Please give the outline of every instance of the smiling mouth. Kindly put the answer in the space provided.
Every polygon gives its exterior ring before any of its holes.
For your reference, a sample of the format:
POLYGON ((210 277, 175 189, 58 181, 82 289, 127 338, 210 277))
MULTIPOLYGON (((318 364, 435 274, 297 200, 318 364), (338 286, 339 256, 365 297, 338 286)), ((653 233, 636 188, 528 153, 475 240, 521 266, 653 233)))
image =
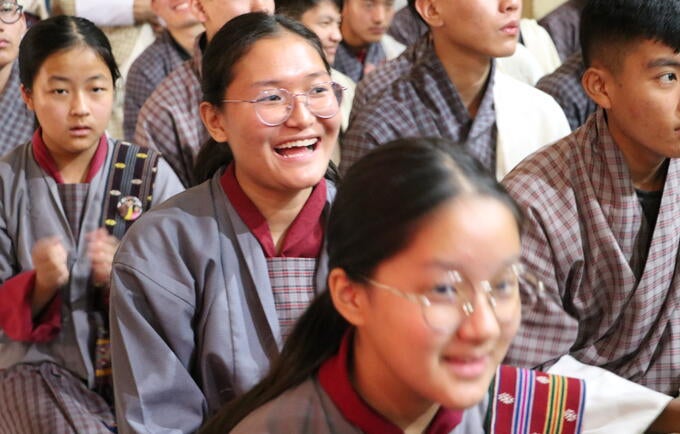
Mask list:
POLYGON ((285 158, 290 158, 307 154, 315 151, 316 147, 318 146, 319 140, 316 138, 310 139, 299 140, 288 142, 282 145, 275 147, 274 150, 277 154, 285 158))

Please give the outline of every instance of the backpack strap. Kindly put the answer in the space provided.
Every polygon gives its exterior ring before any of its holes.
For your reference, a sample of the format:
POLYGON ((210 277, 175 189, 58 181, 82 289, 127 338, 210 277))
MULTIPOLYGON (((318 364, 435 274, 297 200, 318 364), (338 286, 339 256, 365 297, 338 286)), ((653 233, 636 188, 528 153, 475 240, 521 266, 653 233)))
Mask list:
POLYGON ((113 156, 108 176, 106 197, 104 201, 102 216, 102 222, 112 236, 113 235, 120 240, 129 227, 142 213, 150 208, 152 201, 152 195, 160 154, 156 151, 126 142, 116 141, 114 147, 113 156))

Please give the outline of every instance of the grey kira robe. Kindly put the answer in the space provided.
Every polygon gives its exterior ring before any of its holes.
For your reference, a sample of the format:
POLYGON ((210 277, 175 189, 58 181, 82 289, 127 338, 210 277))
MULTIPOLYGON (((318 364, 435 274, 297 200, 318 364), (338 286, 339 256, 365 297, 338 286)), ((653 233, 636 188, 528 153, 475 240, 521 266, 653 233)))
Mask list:
MULTIPOLYGON (((119 433, 182 433, 195 431, 209 414, 215 411, 225 402, 254 386, 268 370, 271 357, 275 357, 282 344, 280 328, 266 262, 261 246, 229 202, 220 183, 221 170, 212 179, 186 191, 141 218, 126 234, 114 261, 111 300, 111 328, 114 382, 119 433)), ((327 273, 327 256, 324 249, 318 261, 316 276, 316 291, 324 289, 327 273)), ((327 209, 335 194, 335 187, 327 181, 327 209)))
POLYGON ((522 366, 537 366, 568 354, 586 364, 603 367, 623 377, 667 394, 677 394, 680 383, 680 280, 678 262, 680 243, 680 159, 670 159, 656 226, 652 233, 646 221, 622 154, 609 133, 603 112, 600 108, 584 125, 569 136, 527 158, 503 180, 503 184, 523 208, 527 216, 522 243, 522 259, 546 286, 548 296, 540 296, 526 287, 522 293, 523 313, 522 324, 506 358, 506 363, 522 366), (645 245, 651 236, 651 242, 646 260, 644 256, 645 245))
MULTIPOLYGON (((19 363, 53 362, 68 369, 92 387, 94 383, 94 373, 91 353, 94 343, 94 328, 88 317, 95 295, 87 292, 90 275, 90 262, 87 256, 87 244, 86 235, 101 226, 101 216, 109 167, 111 163, 114 140, 109 138, 106 159, 100 170, 91 180, 81 221, 81 229, 78 239, 74 239, 70 226, 62 207, 56 181, 41 168, 33 157, 33 144, 29 142, 15 149, 0 160, 0 279, 5 280, 21 272, 33 269, 31 253, 33 246, 40 238, 58 235, 67 250, 70 273, 69 283, 62 289, 62 306, 61 311, 62 329, 54 339, 45 343, 19 342, 12 340, 0 329, 0 369, 5 369, 19 363)), ((167 163, 160 159, 153 194, 153 203, 156 204, 183 190, 181 183, 167 163)))

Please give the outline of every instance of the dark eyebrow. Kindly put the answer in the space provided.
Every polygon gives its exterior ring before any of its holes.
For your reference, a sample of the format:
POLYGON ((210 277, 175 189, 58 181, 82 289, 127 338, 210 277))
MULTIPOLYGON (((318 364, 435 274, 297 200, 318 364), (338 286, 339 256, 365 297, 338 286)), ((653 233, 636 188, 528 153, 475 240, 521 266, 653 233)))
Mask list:
MULTIPOLYGON (((48 78, 48 81, 67 82, 71 82, 71 79, 61 76, 52 76, 48 78)), ((106 78, 105 75, 101 74, 97 74, 95 75, 87 78, 86 81, 92 81, 106 78)))
MULTIPOLYGON (((280 87, 283 81, 275 80, 265 80, 263 81, 259 81, 252 84, 252 87, 280 87)), ((316 78, 322 76, 328 75, 327 71, 323 70, 318 72, 312 73, 305 76, 305 79, 316 78)))
POLYGON ((659 58, 652 60, 647 64, 647 68, 651 69, 661 67, 669 67, 680 68, 680 60, 673 58, 662 57, 664 58, 659 58))

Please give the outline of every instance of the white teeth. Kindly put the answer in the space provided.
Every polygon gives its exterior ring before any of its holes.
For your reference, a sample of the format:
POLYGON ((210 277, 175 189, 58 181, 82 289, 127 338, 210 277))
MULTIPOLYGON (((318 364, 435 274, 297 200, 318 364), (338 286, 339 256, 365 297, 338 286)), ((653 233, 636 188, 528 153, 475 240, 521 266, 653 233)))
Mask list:
POLYGON ((288 149, 298 147, 305 147, 314 145, 317 141, 316 139, 306 139, 304 140, 299 140, 290 142, 277 146, 276 149, 288 149))
POLYGON ((189 6, 188 3, 183 3, 178 5, 174 8, 176 11, 180 11, 187 10, 189 6))

